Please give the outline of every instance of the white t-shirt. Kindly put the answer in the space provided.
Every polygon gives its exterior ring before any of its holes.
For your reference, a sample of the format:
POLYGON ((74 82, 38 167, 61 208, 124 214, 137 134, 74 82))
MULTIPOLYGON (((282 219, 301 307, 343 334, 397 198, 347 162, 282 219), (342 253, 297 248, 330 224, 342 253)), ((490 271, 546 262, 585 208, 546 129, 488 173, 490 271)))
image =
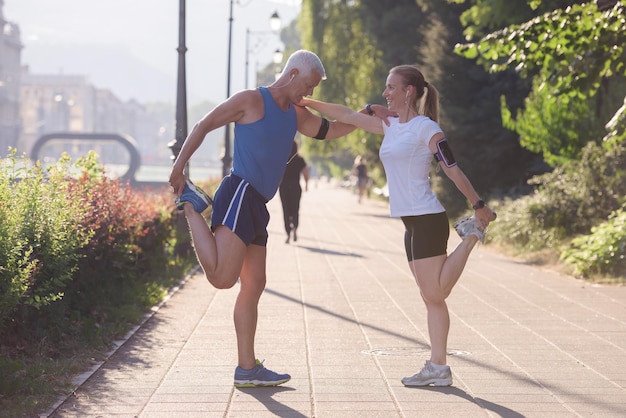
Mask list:
POLYGON ((445 212, 445 210, 433 192, 430 185, 430 166, 433 156, 428 146, 430 139, 437 133, 442 131, 439 125, 426 116, 418 116, 405 123, 400 123, 397 118, 390 118, 390 126, 382 124, 385 134, 379 151, 379 155, 385 170, 389 189, 390 217, 412 216, 445 212))

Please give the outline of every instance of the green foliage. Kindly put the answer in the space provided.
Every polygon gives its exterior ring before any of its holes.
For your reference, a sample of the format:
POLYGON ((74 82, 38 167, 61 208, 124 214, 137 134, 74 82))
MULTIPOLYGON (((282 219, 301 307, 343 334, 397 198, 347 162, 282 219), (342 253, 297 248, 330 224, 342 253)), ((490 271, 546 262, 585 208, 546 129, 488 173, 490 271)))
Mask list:
POLYGON ((626 204, 622 208, 612 213, 606 221, 591 229, 591 234, 578 237, 572 240, 568 248, 564 249, 560 259, 573 266, 577 274, 588 277, 595 274, 610 275, 617 277, 626 277, 626 204))
POLYGON ((66 319, 93 315, 99 305, 127 303, 120 289, 126 286, 145 286, 143 277, 146 271, 164 271, 157 263, 168 264, 164 259, 164 246, 168 245, 172 235, 171 214, 172 202, 164 203, 162 195, 139 193, 106 176, 94 153, 90 153, 71 166, 68 156, 63 156, 56 164, 44 169, 39 163, 29 166, 28 160, 6 159, 0 174, 0 227, 1 233, 0 244, 0 335, 11 335, 11 339, 36 339, 45 334, 50 339, 62 338, 68 332, 66 319), (78 171, 79 178, 71 176, 78 171))
POLYGON ((471 4, 471 6, 461 14, 460 20, 464 27, 464 33, 467 40, 470 40, 485 36, 487 33, 492 32, 513 24, 518 24, 529 20, 541 14, 557 9, 563 9, 574 4, 578 4, 586 2, 588 0, 529 0, 525 1, 497 0, 447 0, 452 3, 465 4, 471 4))
MULTIPOLYGON (((465 28, 464 33, 467 40, 482 36, 487 33, 511 24, 511 19, 516 19, 517 23, 532 18, 531 8, 523 1, 497 0, 475 0, 473 5, 461 14, 460 21, 465 28)), ((466 3, 466 0, 451 0, 452 2, 461 3, 466 3)))
POLYGON ((526 251, 537 251, 548 248, 557 249, 564 242, 573 236, 589 233, 594 226, 605 221, 612 211, 616 210, 624 204, 626 193, 626 147, 617 147, 609 154, 600 146, 590 143, 583 150, 580 161, 571 161, 549 173, 534 177, 529 183, 536 186, 536 192, 531 195, 516 199, 506 199, 502 207, 498 211, 498 225, 491 232, 492 239, 504 245, 511 245, 526 251))
POLYGON ((562 226, 547 227, 547 225, 563 225, 562 221, 557 220, 559 211, 539 193, 515 199, 506 198, 497 205, 493 205, 498 214, 498 221, 489 229, 488 240, 513 249, 518 253, 537 252, 546 249, 555 249, 564 241, 566 233, 562 226))
POLYGON ((82 203, 86 209, 85 222, 92 234, 90 240, 80 251, 82 256, 78 272, 68 289, 63 305, 66 312, 74 317, 89 317, 97 323, 105 319, 111 306, 118 306, 130 303, 136 292, 131 290, 137 286, 147 289, 155 277, 145 277, 145 272, 160 270, 159 266, 168 265, 163 253, 164 246, 168 244, 172 232, 171 219, 171 203, 164 202, 161 195, 140 193, 116 181, 105 177, 92 181, 83 176, 73 183, 69 194, 82 203))
MULTIPOLYGON (((623 81, 626 70, 626 0, 621 0, 613 7, 601 12, 594 2, 578 4, 544 13, 524 23, 513 25, 487 35, 479 41, 456 46, 456 51, 467 58, 476 60, 492 72, 497 72, 514 69, 522 76, 533 80, 533 91, 526 101, 526 113, 522 113, 515 123, 510 117, 510 112, 505 110, 503 116, 509 127, 516 129, 522 136, 522 143, 533 151, 543 153, 553 166, 569 158, 576 158, 583 145, 590 140, 598 141, 601 136, 599 126, 611 118, 624 96, 623 81), (617 98, 611 95, 613 89, 621 85, 621 97, 617 98), (608 89, 606 84, 608 79, 619 80, 608 89)), ((532 4, 542 10, 559 2, 537 1, 532 4)))
POLYGON ((18 411, 40 409, 55 398, 55 391, 68 382, 88 358, 114 338, 118 338, 152 306, 162 299, 167 290, 194 262, 189 240, 183 215, 174 210, 171 194, 160 191, 138 191, 107 177, 95 154, 91 153, 71 164, 67 156, 46 168, 13 155, 0 161, 0 332, 0 398, 11 397, 11 415, 30 415, 18 411))
MULTIPOLYGON (((323 60, 328 77, 315 91, 315 96, 324 100, 343 104, 356 109, 362 108, 366 102, 374 102, 371 97, 364 98, 363 93, 369 94, 374 89, 378 90, 376 100, 380 102, 380 92, 384 82, 373 84, 379 72, 384 71, 381 54, 365 36, 353 36, 354 33, 367 33, 359 8, 346 2, 311 1, 303 3, 303 15, 301 22, 308 16, 306 10, 317 11, 311 17, 312 23, 305 26, 313 28, 313 33, 308 34, 311 30, 303 30, 303 45, 317 52, 323 60), (321 37, 314 40, 313 36, 321 37)), ((378 147, 379 139, 362 131, 356 131, 338 141, 305 141, 303 149, 308 153, 330 157, 340 164, 342 150, 351 149, 350 165, 355 155, 363 154, 373 158, 378 153, 370 152, 378 147)))
MULTIPOLYGON (((328 77, 315 91, 316 97, 322 100, 344 104, 354 109, 360 109, 367 103, 385 103, 382 95, 389 69, 400 64, 416 64, 441 94, 441 125, 449 139, 464 171, 482 195, 487 196, 492 189, 508 190, 521 182, 519 176, 530 172, 536 156, 521 149, 514 134, 502 126, 499 111, 499 97, 503 94, 515 97, 525 93, 525 86, 520 87, 517 76, 512 73, 491 75, 479 66, 455 54, 452 46, 463 40, 462 29, 458 19, 464 8, 437 0, 363 0, 356 2, 325 0, 303 0, 299 24, 303 47, 317 52, 326 66, 328 77)), ((368 161, 370 170, 377 184, 384 185, 385 179, 378 153, 382 137, 358 130, 336 141, 303 141, 303 150, 306 155, 324 157, 324 173, 342 173, 349 170, 356 155, 363 155, 368 161)), ((453 214, 467 209, 464 197, 458 193, 454 184, 445 180, 436 181, 437 193, 448 210, 453 214)))
POLYGON ((520 144, 525 148, 531 151, 542 155, 547 164, 553 167, 563 164, 569 160, 578 158, 583 147, 590 141, 598 141, 603 135, 605 131, 603 119, 597 117, 594 110, 595 100, 591 98, 585 98, 561 96, 555 96, 542 86, 534 86, 533 90, 525 101, 525 108, 519 111, 516 120, 513 119, 503 96, 501 103, 502 120, 505 127, 517 132, 520 136, 520 144))
POLYGON ((83 207, 78 204, 67 204, 67 182, 63 181, 69 174, 68 156, 63 156, 56 165, 44 170, 39 163, 29 167, 26 159, 17 159, 14 152, 5 162, 0 175, 0 277, 0 334, 20 315, 31 309, 38 310, 60 299, 77 266, 80 256, 76 251, 87 242, 89 232, 79 227, 79 222, 83 215, 83 207))
POLYGON ((616 7, 603 12, 599 12, 595 3, 577 4, 563 10, 555 10, 521 24, 508 27, 488 35, 476 43, 457 45, 457 52, 470 59, 476 58, 495 72, 514 67, 520 73, 525 76, 539 73, 556 93, 576 96, 588 91, 592 96, 599 87, 603 78, 618 74, 626 74, 626 64, 624 46, 626 23, 624 16, 624 0, 616 7))

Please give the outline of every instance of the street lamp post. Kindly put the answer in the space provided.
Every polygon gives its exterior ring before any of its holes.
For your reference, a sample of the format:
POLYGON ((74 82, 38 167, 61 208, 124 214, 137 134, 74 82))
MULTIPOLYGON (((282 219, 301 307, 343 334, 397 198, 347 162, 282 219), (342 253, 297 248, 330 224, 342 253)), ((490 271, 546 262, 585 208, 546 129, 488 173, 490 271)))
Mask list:
MULTIPOLYGON (((245 69, 245 88, 247 89, 249 85, 248 81, 249 79, 249 58, 251 51, 250 43, 251 35, 258 35, 260 36, 270 34, 276 34, 280 29, 281 25, 281 21, 280 17, 275 10, 270 17, 269 21, 270 25, 270 31, 250 31, 249 27, 246 30, 246 46, 245 69)), ((279 62, 277 62, 277 54, 281 52, 278 48, 274 53, 274 63, 279 63, 282 58, 282 53, 281 53, 279 62)))
MULTIPOLYGON (((233 21, 233 6, 234 0, 230 0, 229 28, 228 45, 227 68, 226 98, 228 99, 230 96, 231 72, 232 37, 233 21)), ((230 170, 232 162, 231 151, 230 128, 230 124, 226 124, 225 128, 224 145, 224 154, 222 158, 222 175, 227 176, 230 170)))
MULTIPOLYGON (((185 5, 185 0, 179 0, 179 44, 177 49, 178 55, 177 95, 176 100, 175 139, 168 144, 173 153, 172 160, 176 159, 187 136, 187 109, 186 86, 186 75, 185 54, 187 50, 185 43, 185 18, 186 14, 185 5)), ((185 174, 188 175, 188 163, 185 167, 185 174)))

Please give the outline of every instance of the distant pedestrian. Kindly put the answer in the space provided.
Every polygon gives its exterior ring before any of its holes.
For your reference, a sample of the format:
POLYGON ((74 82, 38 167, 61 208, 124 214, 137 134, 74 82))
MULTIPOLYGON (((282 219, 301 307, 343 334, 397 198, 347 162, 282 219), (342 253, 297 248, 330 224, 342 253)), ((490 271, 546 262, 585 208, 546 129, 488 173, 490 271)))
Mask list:
POLYGON ((284 218, 284 225, 287 237, 285 242, 289 244, 292 232, 294 242, 297 241, 297 229, 299 225, 299 212, 302 189, 300 182, 303 176, 305 183, 305 191, 308 191, 308 183, 309 177, 308 168, 305 160, 298 152, 298 143, 294 141, 288 161, 279 188, 279 193, 282 205, 284 218))
POLYGON ((369 183, 369 177, 366 164, 366 160, 360 155, 355 158, 353 169, 353 175, 355 175, 357 179, 357 184, 356 182, 358 193, 358 202, 361 203, 364 194, 369 183))
MULTIPOLYGON (((445 136, 438 123, 439 103, 438 92, 434 86, 426 82, 421 72, 415 66, 403 65, 390 69, 383 95, 390 111, 395 111, 398 116, 388 127, 377 118, 353 111, 345 106, 304 99, 301 103, 329 117, 384 136, 379 153, 388 179, 391 216, 401 218, 405 226, 404 245, 410 269, 418 285, 421 296, 427 308, 427 320, 431 346, 431 357, 417 374, 401 379, 405 386, 424 386, 428 385, 445 386, 453 384, 450 367, 446 365, 447 343, 450 321, 446 300, 460 277, 471 251, 477 242, 484 240, 486 227, 496 216, 480 197, 457 163, 445 136), (474 216, 456 221, 455 228, 463 240, 451 254, 447 256, 447 243, 449 235, 449 222, 445 210, 430 187, 429 172, 433 156, 446 174, 469 201, 475 211, 474 216)), ((370 115, 374 115, 374 111, 370 105, 365 107, 370 115)))

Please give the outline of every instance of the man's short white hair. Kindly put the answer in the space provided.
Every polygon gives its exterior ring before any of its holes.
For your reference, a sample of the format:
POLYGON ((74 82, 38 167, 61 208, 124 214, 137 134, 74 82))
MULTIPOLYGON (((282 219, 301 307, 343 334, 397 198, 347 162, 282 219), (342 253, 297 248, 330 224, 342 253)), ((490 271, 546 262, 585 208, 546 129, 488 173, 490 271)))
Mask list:
POLYGON ((283 74, 287 73, 293 69, 298 69, 300 74, 307 77, 312 71, 318 72, 323 80, 326 79, 326 75, 324 67, 319 57, 314 53, 310 51, 300 49, 302 50, 295 51, 289 58, 283 70, 283 74))

